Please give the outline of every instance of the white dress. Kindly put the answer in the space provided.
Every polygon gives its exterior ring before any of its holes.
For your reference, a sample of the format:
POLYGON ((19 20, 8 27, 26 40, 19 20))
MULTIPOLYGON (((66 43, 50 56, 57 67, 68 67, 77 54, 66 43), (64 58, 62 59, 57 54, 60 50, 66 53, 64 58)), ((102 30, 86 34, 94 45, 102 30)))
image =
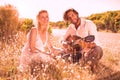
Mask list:
MULTIPOLYGON (((29 43, 29 39, 30 31, 27 35, 27 41, 25 45, 22 49, 22 53, 20 59, 20 63, 19 67, 20 69, 24 69, 28 68, 29 64, 34 60, 35 61, 50 62, 54 61, 53 60, 53 58, 52 58, 48 55, 40 52, 38 53, 31 53, 30 50, 29 43)), ((39 33, 38 35, 38 30, 35 31, 37 31, 36 43, 35 41, 36 48, 40 50, 40 51, 44 51, 44 48, 47 44, 48 36, 46 32, 46 36, 46 43, 45 41, 44 45, 41 39, 39 33)), ((36 28, 37 29, 37 27, 33 27, 36 28)))

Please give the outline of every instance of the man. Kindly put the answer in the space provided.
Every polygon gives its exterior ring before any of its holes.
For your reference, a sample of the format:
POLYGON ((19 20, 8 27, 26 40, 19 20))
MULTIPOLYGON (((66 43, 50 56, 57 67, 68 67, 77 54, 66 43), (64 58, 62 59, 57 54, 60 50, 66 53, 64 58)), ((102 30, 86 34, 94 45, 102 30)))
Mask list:
MULTIPOLYGON (((96 26, 92 21, 84 19, 85 18, 80 18, 78 12, 74 9, 69 9, 67 10, 66 10, 63 17, 66 23, 69 23, 67 30, 64 36, 63 35, 63 40, 65 40, 69 37, 68 36, 72 35, 76 35, 82 38, 83 38, 89 35, 94 35, 95 37, 94 43, 97 45, 93 48, 94 49, 89 50, 88 60, 86 61, 92 60, 94 64, 95 61, 96 63, 100 60, 103 55, 103 51, 101 47, 100 48, 100 43, 99 43, 97 34, 97 30, 96 26), (97 62, 96 61, 97 59, 97 62)), ((91 65, 93 65, 92 63, 91 65)))

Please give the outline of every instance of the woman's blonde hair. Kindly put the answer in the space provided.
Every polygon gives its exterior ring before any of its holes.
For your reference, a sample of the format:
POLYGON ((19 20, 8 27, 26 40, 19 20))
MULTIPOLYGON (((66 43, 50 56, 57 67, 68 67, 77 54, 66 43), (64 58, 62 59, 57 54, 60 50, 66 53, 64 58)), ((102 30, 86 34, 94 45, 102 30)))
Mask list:
POLYGON ((37 16, 37 20, 38 20, 41 13, 48 13, 47 10, 43 10, 39 11, 39 12, 37 16))
POLYGON ((37 16, 36 15, 37 23, 37 27, 38 25, 40 29, 41 27, 41 25, 38 21, 40 17, 39 18, 40 14, 44 13, 48 13, 48 11, 46 10, 42 10, 40 11, 39 12, 37 16))

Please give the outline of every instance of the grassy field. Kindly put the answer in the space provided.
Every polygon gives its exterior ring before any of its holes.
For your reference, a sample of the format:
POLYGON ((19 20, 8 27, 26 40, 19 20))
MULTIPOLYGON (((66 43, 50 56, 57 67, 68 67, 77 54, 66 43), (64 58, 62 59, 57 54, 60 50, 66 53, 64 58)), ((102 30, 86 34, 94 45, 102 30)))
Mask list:
MULTIPOLYGON (((84 67, 80 67, 80 65, 70 64, 66 63, 62 60, 57 60, 57 62, 51 65, 45 64, 35 66, 35 70, 36 69, 33 75, 38 77, 36 80, 120 80, 120 43, 120 34, 108 33, 103 32, 99 32, 98 34, 100 42, 101 42, 102 47, 104 51, 104 54, 101 60, 100 61, 98 68, 98 72, 94 74, 91 73, 89 69, 90 68, 84 67)), ((16 39, 12 42, 8 44, 0 42, 0 79, 1 80, 35 80, 35 77, 34 79, 33 79, 31 75, 30 70, 26 71, 27 72, 22 73, 17 70, 17 68, 19 64, 19 58, 21 53, 21 49, 23 46, 26 39, 26 35, 22 33, 18 33, 18 35, 16 35, 16 39)), ((58 43, 60 38, 60 36, 53 36, 55 37, 51 37, 52 41, 52 44, 57 47, 61 47, 61 44, 58 43)))

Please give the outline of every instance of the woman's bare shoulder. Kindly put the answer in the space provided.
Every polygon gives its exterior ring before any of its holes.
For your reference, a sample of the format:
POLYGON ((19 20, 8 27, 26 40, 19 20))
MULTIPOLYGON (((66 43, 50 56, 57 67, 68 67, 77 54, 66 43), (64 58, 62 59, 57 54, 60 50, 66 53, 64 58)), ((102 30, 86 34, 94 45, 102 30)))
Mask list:
POLYGON ((36 27, 32 27, 31 30, 31 32, 37 31, 37 28, 36 27))

